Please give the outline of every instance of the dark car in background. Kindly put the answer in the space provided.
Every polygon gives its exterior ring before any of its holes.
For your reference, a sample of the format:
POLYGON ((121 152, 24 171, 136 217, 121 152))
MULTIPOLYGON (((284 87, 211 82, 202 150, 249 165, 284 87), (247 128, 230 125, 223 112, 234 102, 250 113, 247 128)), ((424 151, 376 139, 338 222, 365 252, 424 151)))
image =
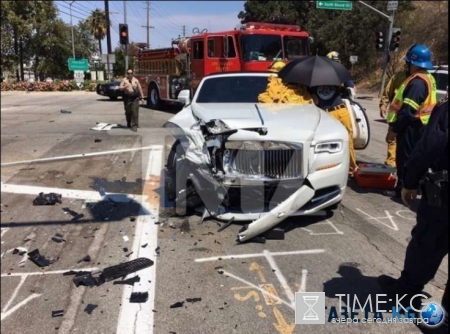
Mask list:
POLYGON ((118 97, 123 97, 123 91, 118 90, 120 83, 120 81, 115 81, 106 83, 100 84, 98 84, 96 90, 97 94, 109 97, 111 101, 112 100, 117 100, 118 97))
POLYGON ((443 98, 447 94, 448 84, 448 65, 442 65, 438 66, 434 66, 434 69, 429 71, 434 77, 436 81, 437 94, 437 98, 438 100, 443 98))

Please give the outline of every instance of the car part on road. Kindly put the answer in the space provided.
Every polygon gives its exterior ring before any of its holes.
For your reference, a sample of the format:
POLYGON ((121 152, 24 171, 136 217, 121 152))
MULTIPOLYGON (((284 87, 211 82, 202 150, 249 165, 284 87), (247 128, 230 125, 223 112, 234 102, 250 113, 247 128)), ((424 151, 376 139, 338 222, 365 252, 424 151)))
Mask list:
POLYGON ((51 238, 51 240, 57 243, 67 242, 66 241, 63 237, 64 236, 58 233, 56 233, 54 237, 51 238))
POLYGON ((217 232, 220 232, 224 230, 230 226, 233 222, 235 218, 233 216, 229 221, 218 229, 217 232))
POLYGON ((26 254, 28 255, 30 260, 38 266, 40 267, 44 267, 48 266, 54 262, 46 258, 42 255, 40 254, 38 249, 36 249, 26 254))
POLYGON ((158 256, 160 253, 160 246, 158 246, 157 248, 156 246, 155 252, 158 256))
POLYGON ((184 303, 184 301, 182 302, 177 302, 171 305, 170 304, 170 308, 178 308, 183 307, 184 303))
POLYGON ((148 292, 133 292, 130 297, 130 303, 145 303, 148 299, 148 292))
POLYGON ((13 254, 17 254, 21 256, 23 256, 28 250, 25 248, 22 247, 18 247, 14 249, 12 253, 13 254))
POLYGON ((130 252, 130 253, 125 256, 128 257, 132 255, 133 253, 133 251, 130 252))
POLYGON ((37 206, 46 205, 54 205, 57 203, 61 204, 62 202, 62 196, 61 194, 53 193, 45 194, 41 192, 38 197, 36 197, 33 201, 33 205, 37 206))
POLYGON ((102 140, 97 138, 98 139, 96 139, 93 141, 97 143, 98 142, 102 142, 102 140))
POLYGON ((66 207, 61 209, 66 213, 70 214, 73 218, 72 217, 71 221, 76 221, 84 217, 84 214, 80 214, 66 207))
POLYGON ((84 261, 85 262, 90 262, 91 260, 91 259, 90 255, 87 255, 85 256, 76 263, 80 263, 84 261))
POLYGON ((104 269, 100 276, 104 281, 108 281, 116 279, 121 277, 125 277, 130 274, 140 270, 144 269, 153 265, 154 263, 153 261, 147 258, 137 258, 137 259, 114 266, 110 267, 104 269))
POLYGON ((85 312, 90 315, 98 306, 99 305, 93 304, 88 304, 84 310, 84 312, 85 312))
POLYGON ((140 282, 140 278, 137 274, 137 276, 135 276, 126 280, 116 281, 113 282, 113 285, 125 284, 129 285, 134 286, 135 283, 140 282))
POLYGON ((65 114, 69 114, 73 113, 70 111, 61 109, 60 112, 60 113, 65 114))
POLYGON ((104 283, 98 278, 100 277, 94 277, 91 272, 81 271, 77 273, 76 273, 73 279, 73 281, 76 287, 83 286, 89 286, 89 287, 102 285, 104 283))
POLYGON ((200 302, 202 299, 201 297, 196 297, 194 298, 187 298, 186 301, 190 303, 200 302))
POLYGON ((59 310, 55 311, 52 311, 52 317, 60 317, 64 315, 64 310, 59 310))
POLYGON ((147 242, 146 244, 145 244, 140 247, 145 248, 146 248, 148 244, 147 242))

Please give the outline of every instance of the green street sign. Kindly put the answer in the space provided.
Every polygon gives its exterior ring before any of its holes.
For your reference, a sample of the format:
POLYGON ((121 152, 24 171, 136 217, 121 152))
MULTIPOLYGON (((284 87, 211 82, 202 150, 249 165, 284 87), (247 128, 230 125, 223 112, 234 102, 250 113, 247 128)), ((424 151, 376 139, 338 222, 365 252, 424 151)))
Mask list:
POLYGON ((352 10, 352 1, 316 1, 316 8, 321 9, 340 10, 352 10))
POLYGON ((86 59, 79 59, 69 58, 68 61, 69 70, 72 71, 88 71, 89 69, 88 60, 86 59))

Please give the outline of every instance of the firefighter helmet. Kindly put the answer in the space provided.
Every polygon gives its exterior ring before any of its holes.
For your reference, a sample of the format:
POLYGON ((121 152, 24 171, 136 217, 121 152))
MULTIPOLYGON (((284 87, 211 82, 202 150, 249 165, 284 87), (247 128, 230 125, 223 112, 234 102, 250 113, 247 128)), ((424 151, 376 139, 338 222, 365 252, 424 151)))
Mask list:
POLYGON ((273 72, 278 73, 285 65, 285 63, 281 61, 275 61, 269 66, 268 70, 271 72, 273 72))
POLYGON ((406 56, 404 58, 406 62, 411 64, 417 67, 425 69, 433 69, 433 65, 431 61, 431 57, 432 57, 430 50, 424 45, 413 45, 407 52, 406 56))
POLYGON ((333 51, 329 52, 326 56, 326 57, 335 61, 340 62, 339 53, 335 51, 333 51))

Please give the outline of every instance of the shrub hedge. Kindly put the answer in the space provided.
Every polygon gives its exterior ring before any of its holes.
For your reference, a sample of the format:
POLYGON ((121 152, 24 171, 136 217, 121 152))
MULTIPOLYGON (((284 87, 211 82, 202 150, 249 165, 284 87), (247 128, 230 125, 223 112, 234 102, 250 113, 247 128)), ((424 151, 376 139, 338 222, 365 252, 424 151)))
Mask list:
MULTIPOLYGON (((70 91, 79 89, 76 82, 72 80, 72 81, 65 80, 63 81, 56 80, 53 82, 22 82, 24 81, 16 82, 1 82, 1 91, 70 91)), ((95 92, 98 83, 104 83, 107 81, 99 82, 101 81, 94 82, 90 80, 85 80, 82 87, 83 91, 90 91, 95 92)))

